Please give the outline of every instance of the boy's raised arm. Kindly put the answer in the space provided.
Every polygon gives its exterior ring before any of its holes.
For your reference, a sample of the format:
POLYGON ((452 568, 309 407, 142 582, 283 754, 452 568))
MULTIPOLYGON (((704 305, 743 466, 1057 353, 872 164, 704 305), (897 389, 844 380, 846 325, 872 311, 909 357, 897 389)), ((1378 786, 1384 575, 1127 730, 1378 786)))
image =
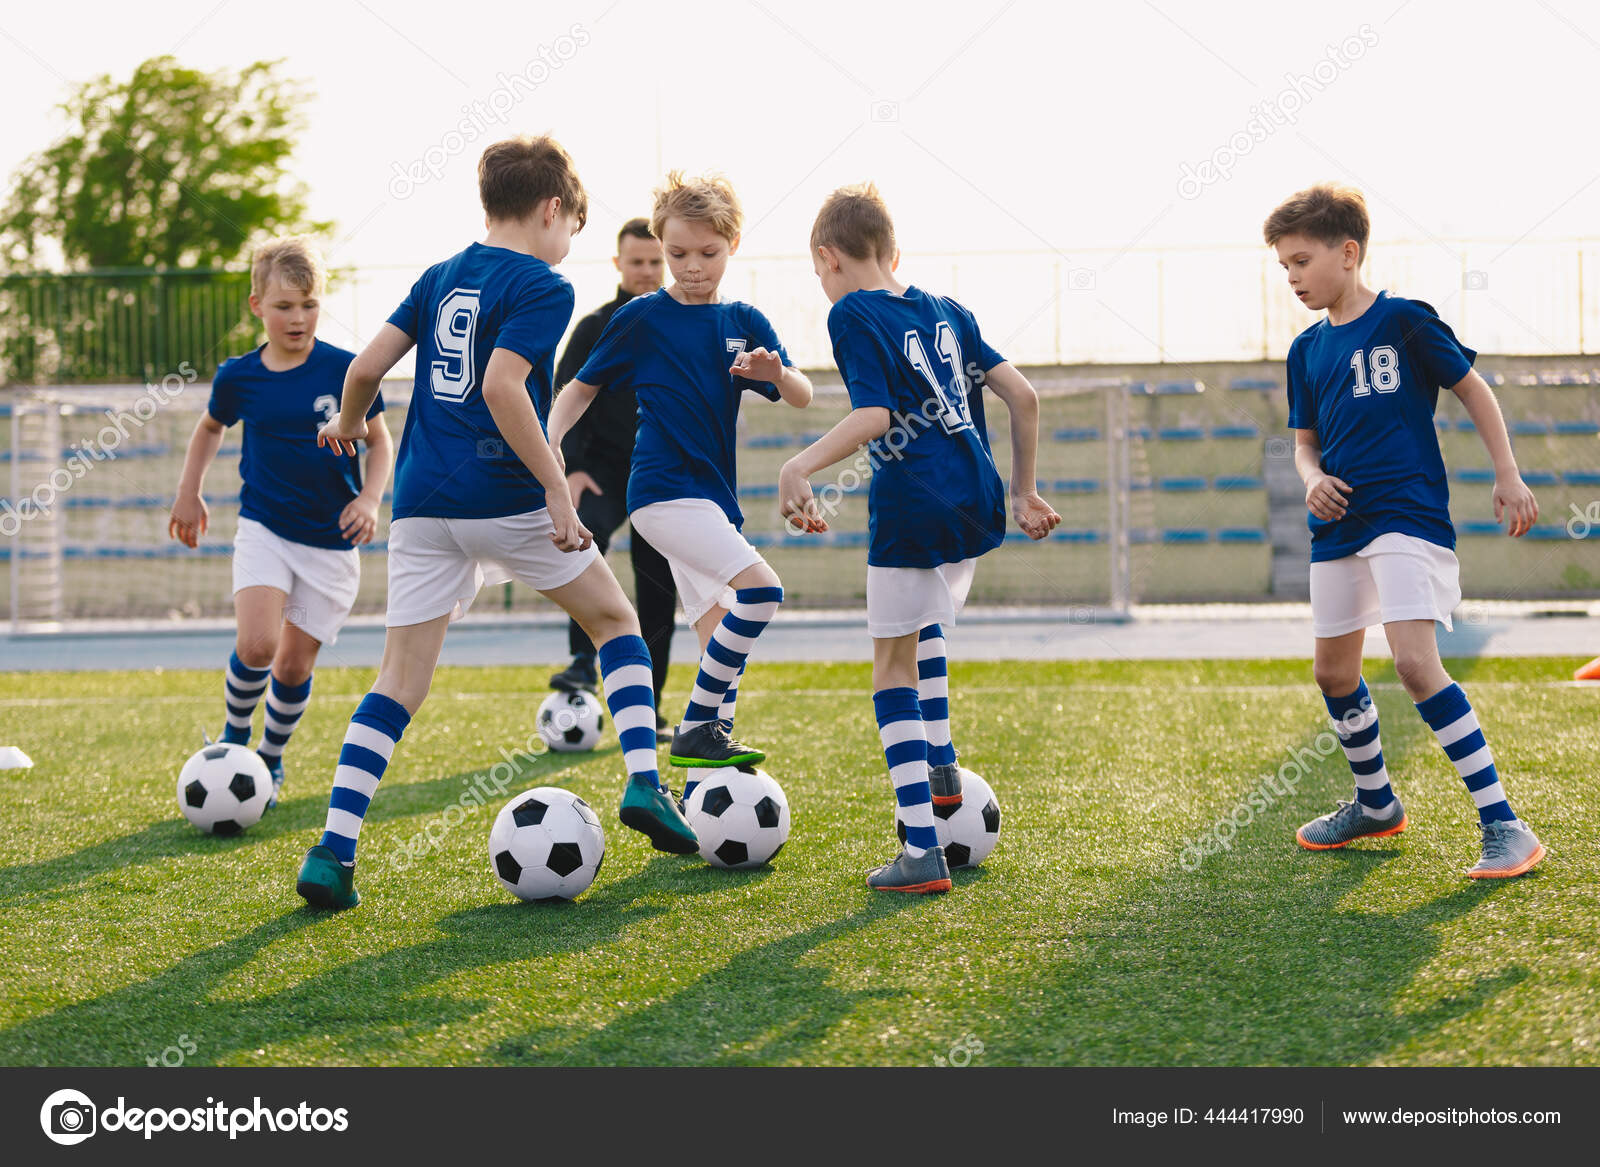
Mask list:
POLYGON ((568 381, 557 394, 548 418, 549 444, 555 452, 561 450, 565 437, 590 406, 599 392, 599 386, 572 379, 568 381))
POLYGON ((334 453, 357 454, 356 442, 366 439, 368 428, 366 414, 378 394, 382 379, 415 343, 412 337, 391 323, 385 322, 376 336, 351 363, 347 370, 341 398, 342 404, 339 416, 322 427, 318 434, 317 445, 329 447, 334 453))
POLYGON ((788 460, 781 469, 779 479, 780 513, 783 518, 797 520, 808 533, 828 530, 826 522, 821 516, 809 483, 810 476, 843 460, 858 449, 882 436, 889 430, 892 418, 888 408, 877 406, 854 409, 817 441, 788 460))

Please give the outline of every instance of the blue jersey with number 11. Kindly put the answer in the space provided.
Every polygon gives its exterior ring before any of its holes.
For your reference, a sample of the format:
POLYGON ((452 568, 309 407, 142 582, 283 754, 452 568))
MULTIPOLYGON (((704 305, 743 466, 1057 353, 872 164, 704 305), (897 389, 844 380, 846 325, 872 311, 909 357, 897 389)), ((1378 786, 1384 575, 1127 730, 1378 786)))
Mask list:
POLYGON ((1005 360, 983 340, 974 317, 957 302, 909 286, 903 295, 881 290, 855 290, 836 302, 827 318, 834 356, 854 408, 883 407, 891 410, 891 431, 873 447, 873 471, 869 491, 869 566, 929 568, 978 556, 999 545, 1005 532, 1004 490, 989 447, 981 390, 982 376, 1005 360))
POLYGON ((524 253, 476 243, 426 271, 388 321, 417 341, 415 383, 396 464, 393 519, 420 516, 490 519, 544 508, 544 489, 502 436, 482 396, 482 379, 493 350, 500 347, 524 357, 532 366, 525 383, 541 427, 545 427, 553 396, 552 381, 555 351, 573 312, 574 294, 569 282, 542 260, 524 253))

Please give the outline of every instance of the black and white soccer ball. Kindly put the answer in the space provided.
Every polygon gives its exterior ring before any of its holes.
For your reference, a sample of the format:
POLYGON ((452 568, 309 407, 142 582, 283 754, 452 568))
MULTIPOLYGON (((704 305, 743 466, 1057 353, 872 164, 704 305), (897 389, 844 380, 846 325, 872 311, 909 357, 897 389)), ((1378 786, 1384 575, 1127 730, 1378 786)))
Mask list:
MULTIPOLYGON (((963 802, 955 807, 934 805, 935 829, 939 844, 944 847, 948 866, 953 869, 979 866, 993 850, 999 839, 1001 823, 1001 812, 996 795, 984 778, 961 766, 963 802)), ((906 837, 905 825, 896 811, 896 832, 902 844, 906 837)))
POLYGON ((592 750, 598 742, 605 723, 604 710, 598 698, 584 690, 554 692, 541 704, 537 718, 537 728, 541 737, 551 749, 560 752, 572 752, 592 750))
POLYGON ((684 804, 684 815, 698 836, 700 856, 713 866, 742 869, 760 866, 775 857, 790 835, 790 811, 785 794, 777 781, 764 771, 751 767, 725 767, 706 771, 684 804))
POLYGON ((491 865, 500 884, 524 901, 543 902, 573 899, 589 888, 602 866, 606 839, 598 817, 585 800, 565 789, 547 786, 534 788, 514 797, 499 813, 490 832, 488 848, 491 865))
POLYGON ((265 763, 255 751, 243 745, 217 743, 206 746, 186 760, 177 779, 177 797, 180 808, 188 821, 206 833, 222 836, 238 835, 262 818, 272 793, 271 777, 265 763))

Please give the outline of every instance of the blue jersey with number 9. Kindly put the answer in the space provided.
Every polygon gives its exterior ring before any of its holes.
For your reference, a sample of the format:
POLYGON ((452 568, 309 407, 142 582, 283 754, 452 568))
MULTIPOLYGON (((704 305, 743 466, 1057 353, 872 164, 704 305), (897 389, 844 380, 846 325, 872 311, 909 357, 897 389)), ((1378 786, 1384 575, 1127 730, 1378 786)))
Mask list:
POLYGON ((892 411, 890 432, 872 446, 872 475, 869 491, 869 566, 929 568, 978 556, 999 545, 1005 532, 1004 491, 989 445, 981 393, 982 377, 1005 359, 984 341, 973 316, 957 302, 909 286, 902 296, 885 290, 859 290, 843 296, 832 308, 827 321, 836 361, 854 408, 883 407, 892 411))
MULTIPOLYGON (((240 516, 259 522, 284 539, 320 548, 346 549, 353 545, 340 533, 339 515, 361 490, 361 465, 355 455, 336 455, 316 445, 317 431, 340 412, 344 375, 355 354, 318 340, 302 365, 283 371, 268 370, 261 360, 261 349, 224 362, 215 375, 207 412, 225 427, 244 422, 241 474, 240 516)), ((385 408, 380 393, 367 412, 369 419, 385 408)))
POLYGON ((525 383, 541 426, 545 427, 553 397, 552 381, 555 351, 573 312, 574 294, 568 281, 543 261, 525 253, 476 243, 426 271, 388 321, 417 341, 414 389, 397 458, 393 519, 420 516, 452 518, 492 518, 538 510, 545 506, 543 488, 500 433, 482 396, 483 377, 493 350, 500 347, 523 357, 532 367, 525 383))

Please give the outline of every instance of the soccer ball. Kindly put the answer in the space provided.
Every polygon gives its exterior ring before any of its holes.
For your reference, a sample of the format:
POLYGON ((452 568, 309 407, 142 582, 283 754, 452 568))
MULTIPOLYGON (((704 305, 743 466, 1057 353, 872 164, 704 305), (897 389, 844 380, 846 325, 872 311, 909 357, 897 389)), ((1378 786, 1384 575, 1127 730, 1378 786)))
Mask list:
POLYGON ((272 781, 266 765, 255 751, 243 745, 217 743, 207 746, 190 757, 181 768, 176 787, 179 806, 188 821, 206 833, 222 836, 236 836, 262 818, 272 791, 272 781))
POLYGON ((759 866, 773 859, 787 840, 790 829, 790 812, 785 794, 777 782, 763 770, 748 767, 725 767, 706 771, 684 806, 684 815, 698 836, 700 856, 716 867, 745 869, 759 866))
MULTIPOLYGON (((991 853, 1000 837, 1001 813, 997 798, 989 784, 980 775, 961 767, 963 802, 957 806, 933 806, 938 843, 945 849, 947 863, 950 868, 977 867, 991 853)), ((896 833, 902 844, 906 837, 905 825, 896 812, 896 833)))
POLYGON ((490 832, 488 847, 491 864, 501 885, 525 901, 546 902, 574 899, 591 885, 602 865, 606 841, 599 819, 586 801, 566 789, 542 786, 515 796, 499 813, 490 832))
POLYGON ((541 705, 537 717, 537 728, 541 737, 551 749, 560 752, 592 751, 598 741, 605 722, 602 705, 594 695, 582 690, 552 693, 541 705))

